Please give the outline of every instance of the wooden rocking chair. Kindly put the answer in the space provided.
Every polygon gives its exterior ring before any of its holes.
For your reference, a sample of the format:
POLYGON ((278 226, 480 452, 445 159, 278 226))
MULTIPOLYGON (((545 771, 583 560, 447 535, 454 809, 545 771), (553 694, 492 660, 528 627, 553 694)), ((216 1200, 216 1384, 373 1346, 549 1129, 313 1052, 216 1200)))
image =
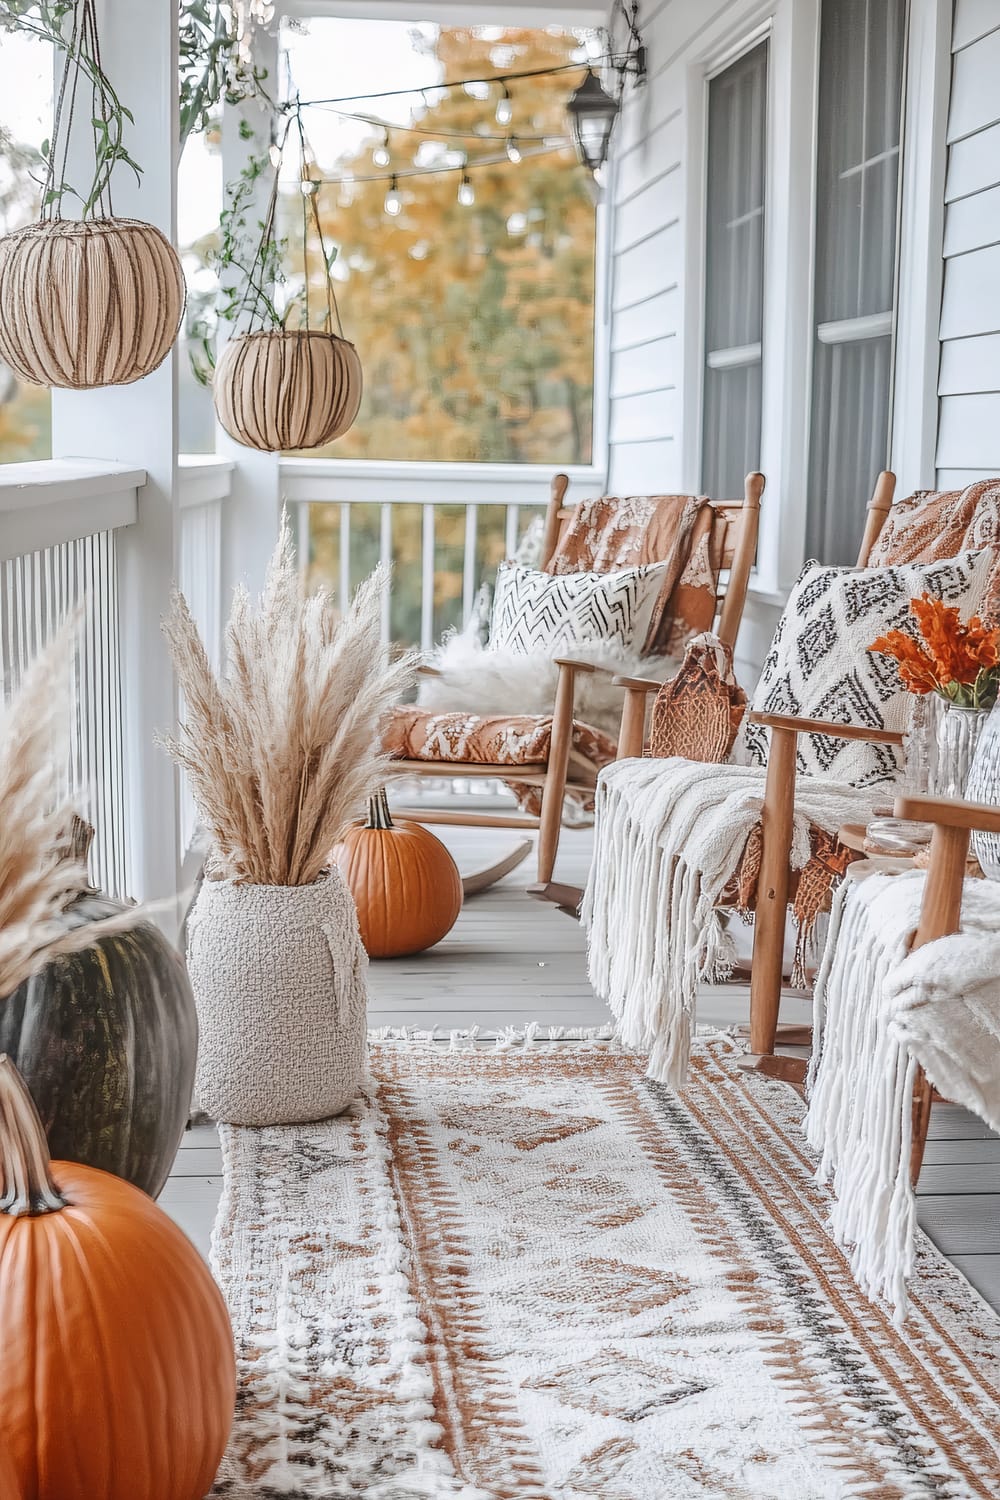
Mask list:
MULTIPOLYGON (((931 842, 928 872, 922 899, 919 923, 912 945, 914 949, 960 931, 962 901, 971 831, 976 830, 1000 835, 1000 809, 960 800, 946 800, 923 796, 909 796, 896 799, 893 813, 897 818, 929 822, 935 825, 931 842)), ((910 1165, 911 1182, 916 1186, 921 1170, 933 1102, 948 1102, 934 1090, 922 1069, 918 1069, 914 1090, 912 1139, 910 1165)), ((998 958, 1000 954, 1000 938, 998 934, 998 958)))
MULTIPOLYGON (((548 759, 531 764, 476 763, 448 760, 396 759, 393 767, 405 776, 487 778, 541 789, 541 809, 538 817, 523 813, 490 813, 451 809, 443 810, 411 807, 394 810, 399 816, 430 824, 538 830, 537 883, 528 889, 532 895, 564 905, 567 888, 552 883, 562 823, 564 798, 571 793, 593 796, 598 768, 573 749, 577 677, 608 670, 590 663, 565 657, 556 659, 558 670, 548 759)), ((730 501, 703 500, 712 509, 711 548, 727 578, 717 598, 717 633, 730 644, 735 642, 742 616, 757 543, 760 503, 765 477, 757 472, 746 475, 743 499, 730 501)), ((553 478, 544 531, 541 568, 546 570, 576 510, 563 505, 569 482, 563 473, 553 478)), ((467 895, 486 888, 519 864, 531 849, 526 840, 514 852, 466 881, 467 895)), ((420 671, 435 676, 436 669, 424 666, 420 671)))
MULTIPOLYGON (((775 1056, 775 1045, 809 1046, 812 1039, 812 1026, 778 1026, 782 989, 785 928, 788 904, 794 895, 798 875, 789 867, 796 784, 797 734, 813 732, 836 738, 900 745, 904 735, 896 732, 783 715, 753 713, 751 718, 771 731, 761 824, 762 852, 757 886, 750 988, 750 1055, 744 1065, 796 1085, 804 1080, 807 1065, 803 1057, 775 1056)), ((941 920, 957 920, 956 900, 960 900, 961 880, 954 895, 955 870, 963 870, 970 827, 996 828, 997 810, 974 808, 974 814, 988 821, 976 824, 968 804, 936 802, 912 798, 897 802, 896 816, 940 822, 944 827, 937 832, 937 875, 928 884, 926 921, 921 924, 920 942, 945 933, 941 920), (952 906, 938 893, 950 889, 952 906)), ((642 728, 645 699, 661 685, 641 680, 621 680, 627 694, 619 743, 619 758, 642 754, 642 728)), ((857 565, 867 565, 891 513, 895 478, 887 470, 878 477, 870 504, 857 565)), ((985 537, 996 535, 998 494, 995 481, 977 485, 978 522, 985 537)), ((941 498, 928 491, 901 502, 912 522, 914 511, 941 498)), ((948 543, 956 553, 964 546, 958 535, 949 532, 948 543)), ((939 539, 935 538, 933 556, 942 556, 939 539)), ((927 560, 911 549, 909 561, 927 560)))
MULTIPOLYGON (((755 906, 753 952, 750 976, 750 1044, 752 1056, 745 1063, 771 1075, 792 1079, 785 1064, 801 1061, 773 1056, 782 990, 785 931, 788 903, 794 898, 797 875, 790 867, 795 791, 797 734, 812 731, 835 737, 900 745, 902 734, 822 721, 766 714, 751 714, 752 720, 770 728, 771 737, 761 822, 761 859, 755 906)), ((660 691, 661 684, 646 679, 618 678, 626 693, 617 758, 634 758, 643 755, 647 697, 660 691)), ((886 470, 878 476, 868 508, 866 524, 857 564, 865 567, 890 510, 895 487, 895 476, 886 470)), ((789 1045, 809 1045, 812 1027, 783 1027, 782 1041, 789 1045)), ((804 1078, 804 1066, 790 1069, 804 1078)))

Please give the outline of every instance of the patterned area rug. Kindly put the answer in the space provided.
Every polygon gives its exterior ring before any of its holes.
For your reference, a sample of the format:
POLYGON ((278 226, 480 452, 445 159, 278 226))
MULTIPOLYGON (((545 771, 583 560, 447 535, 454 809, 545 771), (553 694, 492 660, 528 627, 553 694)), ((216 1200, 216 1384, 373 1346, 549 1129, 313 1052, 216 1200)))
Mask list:
POLYGON ((284 1496, 410 1500, 672 1500, 676 1497, 836 1500, 849 1496, 952 1499, 1000 1496, 1000 1321, 925 1239, 905 1334, 862 1298, 823 1227, 829 1201, 814 1183, 798 1125, 802 1107, 789 1089, 735 1071, 736 1046, 717 1034, 695 1044, 690 1086, 681 1099, 645 1078, 642 1062, 604 1045, 564 1045, 455 1053, 409 1043, 374 1047, 370 1088, 345 1117, 315 1126, 222 1130, 227 1180, 214 1242, 216 1268, 233 1314, 240 1354, 240 1397, 232 1442, 214 1493, 232 1500, 284 1496))

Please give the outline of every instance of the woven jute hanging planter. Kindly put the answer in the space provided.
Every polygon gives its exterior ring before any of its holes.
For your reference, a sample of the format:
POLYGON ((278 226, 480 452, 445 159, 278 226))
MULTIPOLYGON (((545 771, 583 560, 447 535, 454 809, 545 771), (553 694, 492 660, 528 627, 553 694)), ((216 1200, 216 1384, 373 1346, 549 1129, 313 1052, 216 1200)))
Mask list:
POLYGON ((344 434, 354 423, 360 407, 363 386, 362 365, 354 345, 345 339, 332 283, 316 197, 319 184, 309 176, 308 157, 300 111, 296 110, 287 127, 277 154, 274 180, 260 240, 238 311, 248 315, 249 329, 231 338, 220 355, 213 379, 215 408, 220 423, 229 435, 245 446, 268 452, 320 448, 344 434), (264 290, 268 267, 276 259, 275 220, 282 154, 292 127, 296 126, 300 145, 300 180, 303 191, 303 254, 306 259, 303 298, 298 306, 299 326, 287 327, 264 290), (311 326, 309 291, 308 236, 311 229, 322 253, 325 276, 325 306, 320 326, 311 326))
POLYGON ((229 340, 220 356, 214 376, 215 407, 223 428, 241 444, 267 452, 321 447, 348 431, 358 413, 362 392, 362 367, 354 345, 338 335, 315 329, 272 329, 252 331, 229 340))
POLYGON ((78 390, 133 383, 159 366, 175 343, 185 302, 184 278, 176 251, 158 228, 142 221, 113 215, 110 177, 118 161, 135 168, 121 143, 123 110, 101 67, 94 0, 76 0, 58 95, 40 221, 0 238, 0 357, 24 382, 78 390), (92 107, 80 106, 96 141, 93 182, 88 192, 75 194, 83 204, 82 218, 62 217, 63 197, 72 192, 65 183, 70 137, 81 80, 92 90, 92 107))

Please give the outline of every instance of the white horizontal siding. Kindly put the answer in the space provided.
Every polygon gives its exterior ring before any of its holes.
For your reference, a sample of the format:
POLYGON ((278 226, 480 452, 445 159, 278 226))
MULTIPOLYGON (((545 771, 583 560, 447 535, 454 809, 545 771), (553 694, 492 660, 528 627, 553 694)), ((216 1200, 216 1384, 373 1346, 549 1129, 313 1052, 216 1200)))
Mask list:
POLYGON ((995 30, 998 24, 997 13, 997 0, 956 0, 954 14, 952 41, 952 50, 958 52, 995 30))
POLYGON ((951 145, 949 151, 945 197, 948 202, 977 193, 1000 182, 1000 124, 994 124, 951 145))
MULTIPOLYGON (((616 492, 663 492, 676 484, 681 462, 680 408, 685 170, 684 68, 676 65, 686 38, 695 34, 706 12, 702 0, 651 0, 642 22, 649 69, 646 85, 630 94, 616 133, 613 182, 614 211, 609 442, 609 484, 616 492)), ((714 0, 710 10, 725 9, 733 0, 714 0)))
POLYGON ((946 258, 1000 242, 1000 184, 953 202, 946 207, 944 254, 946 258))
POLYGON ((998 98, 997 80, 1000 75, 1000 23, 994 6, 993 30, 954 56, 951 103, 949 114, 948 141, 953 142, 995 123, 998 117, 998 98))
POLYGON ((610 437, 613 443, 634 443, 655 440, 676 431, 676 389, 670 388, 621 397, 612 404, 610 437))
POLYGON ((1000 88, 1000 3, 996 0, 956 0, 952 35, 953 67, 948 129, 949 153, 946 188, 945 261, 940 329, 941 355, 938 389, 940 397, 937 454, 938 483, 949 488, 1000 473, 1000 88))
POLYGON ((939 385, 939 394, 943 396, 996 391, 1000 369, 1000 333, 949 340, 942 346, 939 385))
POLYGON ((642 394, 655 390, 674 389, 679 382, 677 337, 670 336, 639 344, 612 354, 610 388, 611 399, 617 401, 627 396, 642 394))
POLYGON ((655 230, 678 223, 680 216, 680 166, 672 166, 619 204, 616 215, 615 236, 615 252, 619 254, 649 237, 655 230))
POLYGON ((679 444, 671 437, 639 443, 617 443, 614 449, 614 469, 609 488, 611 492, 623 495, 645 493, 676 493, 680 484, 678 453, 679 444))
POLYGON ((683 117, 679 112, 671 115, 643 136, 629 148, 619 150, 616 159, 616 204, 620 205, 634 196, 661 172, 676 170, 681 166, 683 146, 683 117))
POLYGON ((941 397, 940 407, 937 463, 941 468, 994 467, 1000 473, 1000 392, 992 392, 941 397))
POLYGON ((678 223, 674 223, 664 228, 651 230, 645 238, 615 256, 615 280, 613 306, 615 310, 633 306, 652 297, 676 284, 678 259, 680 254, 680 236, 678 223))
POLYGON ((674 286, 665 291, 639 301, 627 307, 621 307, 615 312, 611 340, 611 350, 630 349, 659 339, 676 335, 680 324, 681 304, 679 289, 674 286))
POLYGON ((942 305, 941 341, 1000 331, 1000 246, 988 246, 951 260, 946 264, 942 305))
POLYGON ((939 488, 943 490, 963 489, 970 484, 980 480, 995 478, 998 474, 995 467, 980 469, 937 469, 937 483, 939 488))

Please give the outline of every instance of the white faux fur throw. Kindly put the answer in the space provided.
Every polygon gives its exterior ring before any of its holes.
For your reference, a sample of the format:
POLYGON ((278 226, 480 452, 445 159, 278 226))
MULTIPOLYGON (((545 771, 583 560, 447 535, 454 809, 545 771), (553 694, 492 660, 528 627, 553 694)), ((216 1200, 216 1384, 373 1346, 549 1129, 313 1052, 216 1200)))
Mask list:
MULTIPOLYGON (((685 1082, 698 983, 723 978, 732 965, 732 949, 717 908, 722 893, 736 873, 746 842, 762 811, 765 775, 764 769, 672 759, 620 760, 599 774, 596 798, 595 851, 581 917, 588 930, 588 960, 591 983, 616 1017, 621 1041, 649 1055, 648 1076, 677 1089, 685 1082)), ((809 828, 812 823, 832 833, 847 821, 868 821, 877 794, 814 778, 797 779, 792 856, 793 869, 801 869, 810 856, 809 828)))
POLYGON ((890 1300, 901 1323, 907 1311, 906 1280, 914 1265, 915 1200, 910 1178, 913 1089, 918 1063, 939 1091, 1000 1129, 1000 885, 974 879, 965 881, 961 932, 908 952, 918 922, 925 877, 922 871, 895 876, 875 875, 843 882, 835 900, 829 937, 816 989, 813 1057, 808 1088, 810 1102, 805 1124, 808 1140, 821 1155, 819 1177, 832 1182, 837 1197, 830 1224, 837 1240, 849 1253, 853 1272, 867 1296, 890 1300))
MULTIPOLYGON (((523 654, 484 648, 472 634, 463 632, 447 638, 427 662, 444 676, 419 678, 418 706, 437 712, 462 711, 472 714, 547 714, 553 711, 558 671, 554 661, 544 653, 523 654)), ((575 718, 618 739, 624 692, 612 684, 611 676, 601 673, 576 675, 575 718)), ((678 662, 663 656, 648 657, 606 642, 593 642, 559 654, 602 665, 619 674, 664 680, 677 670, 678 662)))

